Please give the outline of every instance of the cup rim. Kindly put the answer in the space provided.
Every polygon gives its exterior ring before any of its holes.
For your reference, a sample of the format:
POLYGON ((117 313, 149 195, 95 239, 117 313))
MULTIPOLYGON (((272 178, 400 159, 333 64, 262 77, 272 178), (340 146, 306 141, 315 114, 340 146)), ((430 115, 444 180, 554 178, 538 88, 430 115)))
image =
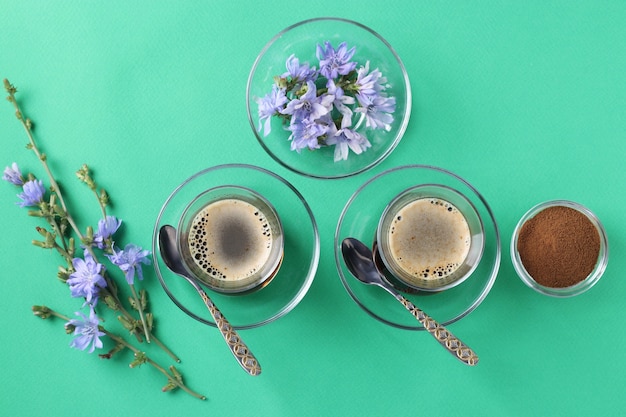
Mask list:
MULTIPOLYGON (((376 240, 378 243, 378 251, 381 259, 385 267, 393 277, 408 287, 415 290, 427 292, 440 292, 454 287, 460 284, 469 278, 473 273, 479 264, 485 249, 484 228, 483 220, 474 204, 462 193, 452 187, 443 184, 431 183, 422 183, 406 188, 389 201, 379 219, 376 230, 376 240), (419 190, 420 189, 435 189, 444 190, 451 193, 458 198, 470 209, 473 216, 478 222, 478 230, 474 233, 470 230, 472 240, 469 251, 464 260, 463 266, 472 252, 472 247, 477 248, 473 255, 474 260, 468 269, 459 277, 441 285, 429 287, 419 285, 404 278, 396 272, 381 247, 386 240, 384 239, 383 224, 392 207, 407 195, 419 190), (478 235, 479 240, 475 239, 478 235)), ((456 207, 465 219, 469 227, 471 223, 467 218, 466 213, 462 210, 453 202, 440 195, 429 195, 428 191, 423 195, 418 198, 436 198, 444 200, 456 207)), ((415 200, 410 200, 401 206, 403 207, 408 203, 415 200)))
MULTIPOLYGON (((228 194, 229 190, 251 194, 255 198, 259 199, 267 208, 274 218, 280 238, 278 242, 279 246, 279 255, 272 259, 273 257, 268 258, 262 269, 266 268, 267 262, 272 262, 269 265, 269 273, 256 277, 253 276, 242 279, 243 285, 224 285, 221 281, 213 279, 209 275, 205 278, 198 276, 198 273, 188 266, 183 257, 183 265, 188 273, 204 285, 214 291, 225 294, 236 295, 241 295, 256 291, 261 289, 268 285, 277 274, 281 267, 284 254, 284 232, 281 220, 274 206, 263 195, 249 187, 231 184, 223 184, 217 186, 208 188, 197 195, 186 205, 179 218, 176 233, 176 237, 179 253, 185 253, 183 242, 184 238, 184 232, 186 224, 192 221, 196 214, 207 205, 226 198, 231 198, 236 195, 228 194), (228 193, 218 197, 210 202, 199 207, 194 207, 195 204, 208 194, 217 191, 224 191, 228 193), (188 216, 192 208, 194 212, 188 216)), ((252 202, 244 199, 242 200, 255 206, 252 202)))
POLYGON ((609 254, 609 244, 607 234, 605 229, 598 217, 589 209, 582 204, 569 200, 560 199, 558 200, 550 200, 537 204, 529 209, 520 219, 514 229, 511 240, 510 251, 513 266, 518 276, 525 285, 539 293, 553 297, 560 298, 565 298, 575 296, 583 293, 587 291, 599 281, 607 267, 609 254), (593 224, 599 235, 600 241, 600 248, 597 261, 593 269, 587 277, 581 281, 573 285, 566 287, 549 287, 538 283, 527 271, 523 265, 521 258, 517 249, 517 245, 520 231, 525 222, 529 220, 545 209, 552 207, 561 207, 573 208, 584 215, 593 224))

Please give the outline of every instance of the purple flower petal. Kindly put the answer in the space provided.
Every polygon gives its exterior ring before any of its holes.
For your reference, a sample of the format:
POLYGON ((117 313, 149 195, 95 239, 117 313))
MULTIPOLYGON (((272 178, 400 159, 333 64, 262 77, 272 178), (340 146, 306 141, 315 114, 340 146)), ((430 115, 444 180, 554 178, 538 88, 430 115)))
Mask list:
POLYGON ((110 238, 119 228, 122 222, 122 221, 113 216, 106 216, 106 218, 99 220, 98 225, 98 229, 94 236, 94 242, 98 248, 103 249, 106 247, 106 240, 110 238))
POLYGON ((85 252, 84 259, 78 258, 74 258, 72 262, 75 270, 66 281, 70 288, 72 297, 84 297, 90 305, 95 306, 97 302, 99 292, 101 288, 105 288, 107 284, 103 276, 103 265, 96 262, 89 252, 85 252))
POLYGON ((149 265, 151 262, 149 258, 150 252, 151 251, 145 250, 138 246, 133 244, 129 244, 122 250, 113 249, 113 255, 106 255, 113 264, 117 266, 122 270, 129 285, 133 285, 135 274, 137 275, 138 279, 143 280, 143 274, 141 264, 149 265))
POLYGON ((22 201, 17 203, 20 207, 35 206, 42 202, 45 191, 41 180, 32 180, 23 184, 23 192, 17 195, 22 201))
POLYGON ((337 78, 340 75, 346 75, 356 68, 356 62, 350 61, 355 52, 355 46, 348 50, 345 42, 342 42, 336 50, 332 46, 330 42, 326 41, 323 48, 318 44, 316 53, 317 57, 320 61, 320 73, 325 77, 329 79, 337 78))
POLYGON ((24 180, 21 172, 17 164, 18 163, 13 162, 11 167, 6 167, 3 173, 2 179, 7 181, 15 185, 19 186, 23 186, 24 180))
POLYGON ((75 337, 70 344, 70 346, 81 350, 85 350, 91 345, 89 352, 90 354, 97 348, 102 348, 103 344, 99 337, 106 335, 99 328, 99 320, 95 313, 94 309, 90 307, 90 313, 88 318, 82 312, 76 312, 75 314, 83 319, 73 319, 69 320, 66 326, 70 325, 74 327, 74 333, 75 337))

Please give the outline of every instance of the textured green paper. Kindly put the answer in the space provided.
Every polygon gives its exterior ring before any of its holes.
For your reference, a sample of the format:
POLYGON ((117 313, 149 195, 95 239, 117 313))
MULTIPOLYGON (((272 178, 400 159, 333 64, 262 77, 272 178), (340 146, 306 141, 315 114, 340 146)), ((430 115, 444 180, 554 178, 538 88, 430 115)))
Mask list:
MULTIPOLYGON (((153 224, 165 199, 180 182, 201 169, 221 163, 244 162, 268 168, 292 182, 309 202, 318 222, 322 248, 318 274, 308 294, 293 312, 266 327, 241 332, 263 366, 263 375, 254 379, 241 371, 216 331, 187 317, 172 304, 149 268, 143 285, 149 289, 160 336, 183 360, 179 368, 189 386, 209 397, 204 403, 179 392, 162 394, 163 378, 151 368, 128 369, 128 352, 108 362, 71 348, 60 321, 43 322, 30 315, 31 304, 47 304, 71 316, 81 306, 56 279, 57 255, 31 246, 39 223, 14 204, 16 189, 0 183, 0 269, 2 277, 0 356, 0 416, 133 415, 333 416, 452 415, 491 416, 618 416, 626 409, 623 391, 626 373, 624 311, 624 235, 626 131, 626 5, 623 1, 433 2, 412 1, 367 3, 324 1, 295 4, 275 1, 51 2, 3 1, 0 37, 0 75, 17 85, 23 106, 36 123, 37 138, 85 223, 96 224, 99 210, 84 187, 75 180, 74 172, 86 162, 115 201, 111 212, 124 220, 123 240, 150 247, 153 224), (341 284, 334 263, 333 234, 344 203, 363 182, 388 168, 415 163, 439 166, 463 176, 482 193, 495 213, 502 239, 502 266, 492 291, 479 308, 450 329, 481 356, 475 369, 458 363, 424 332, 410 332, 388 327, 368 316, 351 300, 341 284), (259 51, 277 32, 298 21, 327 14, 357 20, 378 32, 395 48, 405 64, 413 89, 413 112, 405 137, 390 157, 371 171, 343 180, 321 181, 292 174, 271 159, 256 141, 246 118, 245 91, 248 73, 259 51), (549 199, 569 199, 584 204, 596 213, 608 231, 611 254, 604 278, 587 293, 572 299, 551 299, 533 292, 519 281, 510 263, 509 242, 515 223, 529 207, 549 199)), ((26 139, 7 102, 0 106, 1 169, 14 162, 43 176, 37 161, 24 147, 26 139)))

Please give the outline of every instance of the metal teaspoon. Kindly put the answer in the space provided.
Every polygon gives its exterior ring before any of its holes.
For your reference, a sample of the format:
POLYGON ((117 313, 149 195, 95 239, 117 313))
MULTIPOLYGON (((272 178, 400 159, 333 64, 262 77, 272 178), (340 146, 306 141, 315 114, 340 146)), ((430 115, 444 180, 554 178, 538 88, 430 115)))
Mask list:
POLYGON ((196 290, 203 300, 228 346, 235 357, 245 371, 251 375, 255 376, 261 374, 261 367, 254 355, 228 321, 194 278, 189 275, 184 266, 176 242, 176 230, 173 226, 167 225, 163 225, 159 231, 159 245, 161 255, 166 265, 171 271, 187 280, 196 290))
POLYGON ((381 276, 374 263, 372 251, 364 244, 358 240, 353 238, 347 238, 342 241, 341 248, 344 260, 348 269, 357 279, 366 284, 379 286, 384 289, 396 298, 424 327, 438 342, 459 360, 464 363, 471 366, 476 365, 479 359, 473 350, 456 337, 444 327, 404 297, 396 290, 381 276))

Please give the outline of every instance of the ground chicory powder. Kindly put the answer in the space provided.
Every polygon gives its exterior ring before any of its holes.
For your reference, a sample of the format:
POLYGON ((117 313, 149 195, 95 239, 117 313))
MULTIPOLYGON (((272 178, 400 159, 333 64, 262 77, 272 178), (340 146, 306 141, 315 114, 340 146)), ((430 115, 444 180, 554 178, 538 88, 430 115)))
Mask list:
POLYGON ((559 288, 568 287, 576 284, 585 279, 592 271, 598 259, 600 248, 600 236, 598 230, 584 214, 575 209, 564 206, 552 206, 541 211, 523 224, 518 235, 517 248, 522 264, 531 277, 538 283, 546 287, 559 288))

